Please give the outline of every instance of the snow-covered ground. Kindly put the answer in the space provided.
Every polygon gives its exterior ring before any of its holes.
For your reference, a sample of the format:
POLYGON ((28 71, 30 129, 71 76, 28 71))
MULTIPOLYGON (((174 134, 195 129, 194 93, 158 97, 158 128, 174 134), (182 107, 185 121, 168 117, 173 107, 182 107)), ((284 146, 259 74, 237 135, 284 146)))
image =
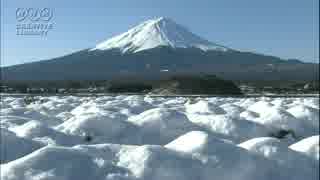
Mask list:
POLYGON ((295 180, 315 180, 319 178, 319 99, 310 97, 282 98, 260 98, 182 97, 119 96, 84 97, 66 96, 36 97, 34 102, 27 101, 22 97, 3 96, 1 102, 1 142, 0 146, 1 156, 1 180, 159 180, 210 180, 214 179, 225 180, 282 180, 286 179, 295 180))

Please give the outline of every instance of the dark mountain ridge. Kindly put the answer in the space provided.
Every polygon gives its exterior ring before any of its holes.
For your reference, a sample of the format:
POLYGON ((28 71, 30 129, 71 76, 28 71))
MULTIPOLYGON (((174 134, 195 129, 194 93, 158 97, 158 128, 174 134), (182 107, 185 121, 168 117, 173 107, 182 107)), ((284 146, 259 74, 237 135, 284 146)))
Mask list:
POLYGON ((258 54, 247 52, 233 51, 217 51, 213 50, 205 51, 195 48, 174 48, 163 46, 154 48, 134 53, 122 53, 118 49, 90 51, 87 49, 64 56, 42 61, 6 67, 1 67, 1 79, 4 81, 11 81, 72 80, 110 80, 123 77, 143 77, 147 79, 159 79, 170 76, 180 74, 198 74, 200 73, 213 74, 226 79, 235 80, 319 80, 319 64, 309 63, 305 63, 297 60, 291 61, 283 60, 277 57, 258 54))

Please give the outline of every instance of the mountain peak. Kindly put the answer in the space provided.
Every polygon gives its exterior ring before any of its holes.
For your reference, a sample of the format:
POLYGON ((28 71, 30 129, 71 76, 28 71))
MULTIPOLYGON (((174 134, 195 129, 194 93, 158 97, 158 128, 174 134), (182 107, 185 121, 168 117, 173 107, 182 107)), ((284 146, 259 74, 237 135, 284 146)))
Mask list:
POLYGON ((159 17, 157 18, 152 19, 149 21, 153 21, 155 24, 168 23, 175 23, 175 21, 168 17, 159 17))
POLYGON ((173 21, 169 18, 167 17, 160 17, 153 19, 157 22, 166 21, 173 21))
POLYGON ((208 41, 194 34, 184 27, 176 23, 169 18, 165 17, 160 17, 154 19, 148 20, 134 27, 128 31, 96 45, 96 47, 90 50, 99 50, 120 49, 124 53, 133 53, 161 46, 166 46, 174 48, 198 48, 205 51, 210 50, 214 50, 225 51, 230 49, 225 47, 208 41))

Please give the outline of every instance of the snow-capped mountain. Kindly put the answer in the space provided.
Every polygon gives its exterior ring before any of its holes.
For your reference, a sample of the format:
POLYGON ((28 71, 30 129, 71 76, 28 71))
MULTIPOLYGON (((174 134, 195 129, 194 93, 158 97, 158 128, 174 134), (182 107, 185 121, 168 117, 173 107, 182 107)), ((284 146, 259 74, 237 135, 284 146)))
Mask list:
POLYGON ((186 28, 176 23, 172 20, 164 17, 148 20, 140 24, 126 32, 96 45, 96 47, 90 50, 99 50, 120 49, 123 53, 130 52, 137 52, 161 46, 168 46, 174 48, 198 48, 205 51, 210 50, 214 50, 225 51, 229 50, 229 48, 210 42, 196 35, 191 32, 186 28))
POLYGON ((8 81, 43 80, 100 80, 125 79, 135 77, 139 79, 157 80, 181 74, 195 75, 204 73, 232 80, 311 80, 318 79, 319 69, 318 64, 306 63, 299 61, 287 61, 277 57, 253 53, 239 51, 208 41, 193 33, 184 27, 167 18, 158 18, 150 20, 144 22, 124 33, 98 44, 91 48, 86 49, 67 55, 47 60, 1 68, 1 78, 8 81))

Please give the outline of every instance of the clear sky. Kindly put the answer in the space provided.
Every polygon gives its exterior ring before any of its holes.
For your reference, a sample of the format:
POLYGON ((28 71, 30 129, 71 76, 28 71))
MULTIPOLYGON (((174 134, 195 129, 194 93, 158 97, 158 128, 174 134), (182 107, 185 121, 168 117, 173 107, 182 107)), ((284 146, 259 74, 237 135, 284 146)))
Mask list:
POLYGON ((145 20, 161 16, 168 17, 185 26, 193 32, 210 41, 239 50, 256 52, 286 58, 296 58, 310 62, 319 62, 319 0, 156 0, 56 0, 1 0, 1 66, 5 66, 46 59, 64 55, 81 49, 93 47, 98 43, 123 32, 145 20), (16 36, 16 27, 18 22, 16 18, 16 8, 38 8, 45 7, 53 9, 54 13, 52 18, 53 28, 46 37, 36 36, 16 36))

